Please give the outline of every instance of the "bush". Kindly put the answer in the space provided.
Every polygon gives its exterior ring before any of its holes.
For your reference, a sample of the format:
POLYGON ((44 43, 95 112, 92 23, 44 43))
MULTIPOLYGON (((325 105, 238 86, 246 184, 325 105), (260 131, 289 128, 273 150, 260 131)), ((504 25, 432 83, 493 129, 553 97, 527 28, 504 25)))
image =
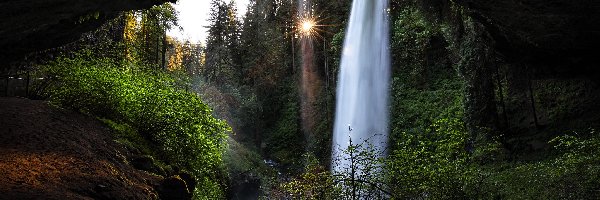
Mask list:
POLYGON ((305 165, 304 172, 288 182, 282 183, 280 187, 283 193, 279 196, 275 196, 274 198, 283 199, 305 199, 309 200, 318 199, 340 199, 341 195, 341 188, 337 187, 335 181, 335 177, 325 168, 319 164, 317 159, 314 155, 308 154, 303 154, 305 165))
POLYGON ((161 158, 186 170, 193 172, 199 179, 197 194, 202 195, 221 195, 219 181, 221 174, 222 154, 226 147, 227 132, 231 130, 226 123, 211 116, 212 111, 197 95, 186 92, 176 87, 178 83, 168 74, 153 72, 146 72, 135 66, 122 66, 113 60, 95 58, 84 51, 71 58, 60 58, 45 66, 41 72, 51 80, 51 84, 45 91, 45 95, 49 97, 50 101, 63 107, 69 107, 99 117, 128 124, 145 138, 161 149, 161 158))
POLYGON ((470 197, 480 199, 561 199, 598 199, 600 195, 600 148, 600 137, 591 130, 591 137, 587 138, 575 135, 568 135, 560 136, 550 141, 550 144, 554 144, 556 155, 552 157, 539 161, 534 161, 488 165, 474 171, 471 176, 475 178, 468 182, 465 188, 470 197))
POLYGON ((388 173, 383 167, 385 150, 372 144, 368 139, 354 144, 349 137, 349 145, 346 149, 339 147, 333 152, 336 152, 333 158, 332 168, 335 169, 332 173, 323 166, 319 164, 318 158, 309 153, 303 155, 305 167, 303 173, 297 176, 290 181, 282 184, 281 188, 283 195, 274 198, 285 199, 383 199, 387 199, 390 194, 388 190, 391 186, 386 184, 384 177, 388 173))
POLYGON ((429 132, 418 134, 412 134, 402 133, 402 140, 397 140, 397 148, 393 150, 388 159, 387 167, 389 172, 390 185, 393 185, 392 192, 396 198, 414 198, 451 199, 464 197, 462 190, 463 180, 468 169, 467 161, 468 155, 464 148, 465 146, 466 132, 464 129, 464 125, 459 118, 442 118, 433 123, 429 132))

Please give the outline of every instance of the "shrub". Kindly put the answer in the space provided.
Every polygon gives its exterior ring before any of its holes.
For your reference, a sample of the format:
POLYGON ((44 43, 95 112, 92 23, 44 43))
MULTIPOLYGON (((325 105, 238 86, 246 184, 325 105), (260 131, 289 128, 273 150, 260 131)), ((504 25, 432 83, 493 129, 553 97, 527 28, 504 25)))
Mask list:
POLYGON ((388 158, 388 162, 386 166, 389 173, 390 185, 393 185, 392 192, 396 198, 420 198, 443 199, 465 198, 462 190, 463 180, 469 167, 467 164, 468 153, 464 150, 466 134, 462 121, 458 118, 443 118, 434 122, 431 126, 429 132, 418 134, 414 134, 402 133, 402 139, 397 140, 397 148, 392 151, 388 158))
POLYGON ((309 153, 303 155, 305 168, 304 172, 294 178, 290 181, 282 184, 281 187, 284 194, 279 199, 337 199, 341 200, 346 199, 386 199, 390 194, 388 190, 390 186, 386 184, 384 178, 387 173, 383 167, 385 149, 381 149, 372 144, 369 140, 365 140, 358 143, 353 143, 349 137, 349 146, 345 148, 338 147, 334 152, 336 152, 333 158, 332 168, 337 169, 331 172, 319 163, 316 157, 309 153))
POLYGON ((303 154, 305 164, 304 173, 303 173, 289 181, 281 184, 281 188, 284 194, 274 198, 285 199, 339 199, 341 192, 339 187, 336 188, 335 179, 329 171, 318 163, 317 158, 310 154, 303 154))
POLYGON ((132 127, 145 138, 162 150, 160 156, 163 160, 176 165, 195 174, 199 180, 197 193, 201 195, 221 195, 218 181, 221 177, 222 154, 226 147, 227 132, 231 130, 226 123, 211 116, 212 110, 195 94, 189 93, 176 87, 178 83, 169 75, 164 73, 143 71, 139 67, 127 65, 123 66, 114 60, 95 58, 84 52, 70 58, 60 58, 46 65, 41 72, 51 80, 49 87, 45 90, 45 95, 49 97, 50 101, 60 106, 72 108, 88 114, 122 123, 126 123, 132 127))
POLYGON ((589 138, 573 135, 566 135, 557 137, 549 142, 554 145, 556 155, 537 161, 524 161, 512 163, 499 163, 482 167, 471 174, 474 178, 466 184, 465 190, 471 198, 484 199, 578 199, 597 199, 600 195, 600 152, 600 138, 591 129, 589 138))

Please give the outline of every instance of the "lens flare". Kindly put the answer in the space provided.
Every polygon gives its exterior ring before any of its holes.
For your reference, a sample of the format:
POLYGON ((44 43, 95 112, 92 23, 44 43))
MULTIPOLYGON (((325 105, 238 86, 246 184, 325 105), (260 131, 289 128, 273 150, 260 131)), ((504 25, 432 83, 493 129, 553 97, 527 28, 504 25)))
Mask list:
POLYGON ((317 21, 313 18, 308 17, 298 21, 297 27, 298 27, 297 31, 300 35, 300 36, 308 38, 313 38, 314 36, 318 36, 320 30, 321 31, 318 27, 323 25, 319 25, 317 21))
POLYGON ((302 32, 305 33, 310 33, 312 30, 314 26, 315 25, 313 21, 309 20, 307 20, 302 22, 302 32))

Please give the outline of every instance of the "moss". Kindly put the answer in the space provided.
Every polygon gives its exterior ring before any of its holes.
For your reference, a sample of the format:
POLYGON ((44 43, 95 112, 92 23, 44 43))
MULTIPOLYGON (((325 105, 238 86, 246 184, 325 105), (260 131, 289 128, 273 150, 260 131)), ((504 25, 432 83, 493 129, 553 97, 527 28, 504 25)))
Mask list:
POLYGON ((109 127, 114 130, 116 138, 116 142, 126 146, 129 149, 133 149, 144 155, 149 155, 156 156, 153 149, 151 143, 147 140, 133 128, 127 124, 123 123, 118 123, 114 121, 103 118, 99 119, 109 127))

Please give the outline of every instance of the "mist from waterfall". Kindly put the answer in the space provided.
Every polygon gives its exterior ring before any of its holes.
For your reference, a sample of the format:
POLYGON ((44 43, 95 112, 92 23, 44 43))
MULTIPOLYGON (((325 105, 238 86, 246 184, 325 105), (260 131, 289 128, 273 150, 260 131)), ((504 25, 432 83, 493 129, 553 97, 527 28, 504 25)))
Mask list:
MULTIPOLYGON (((332 158, 332 172, 341 173, 349 168, 351 164, 347 155, 342 151, 348 149, 351 139, 353 145, 371 146, 376 149, 381 150, 386 149, 388 134, 388 116, 390 72, 389 31, 387 14, 388 0, 354 0, 348 26, 346 32, 342 56, 337 89, 337 99, 333 139, 332 140, 333 149, 332 158)), ((359 165, 355 173, 360 174, 361 167, 359 165)))

